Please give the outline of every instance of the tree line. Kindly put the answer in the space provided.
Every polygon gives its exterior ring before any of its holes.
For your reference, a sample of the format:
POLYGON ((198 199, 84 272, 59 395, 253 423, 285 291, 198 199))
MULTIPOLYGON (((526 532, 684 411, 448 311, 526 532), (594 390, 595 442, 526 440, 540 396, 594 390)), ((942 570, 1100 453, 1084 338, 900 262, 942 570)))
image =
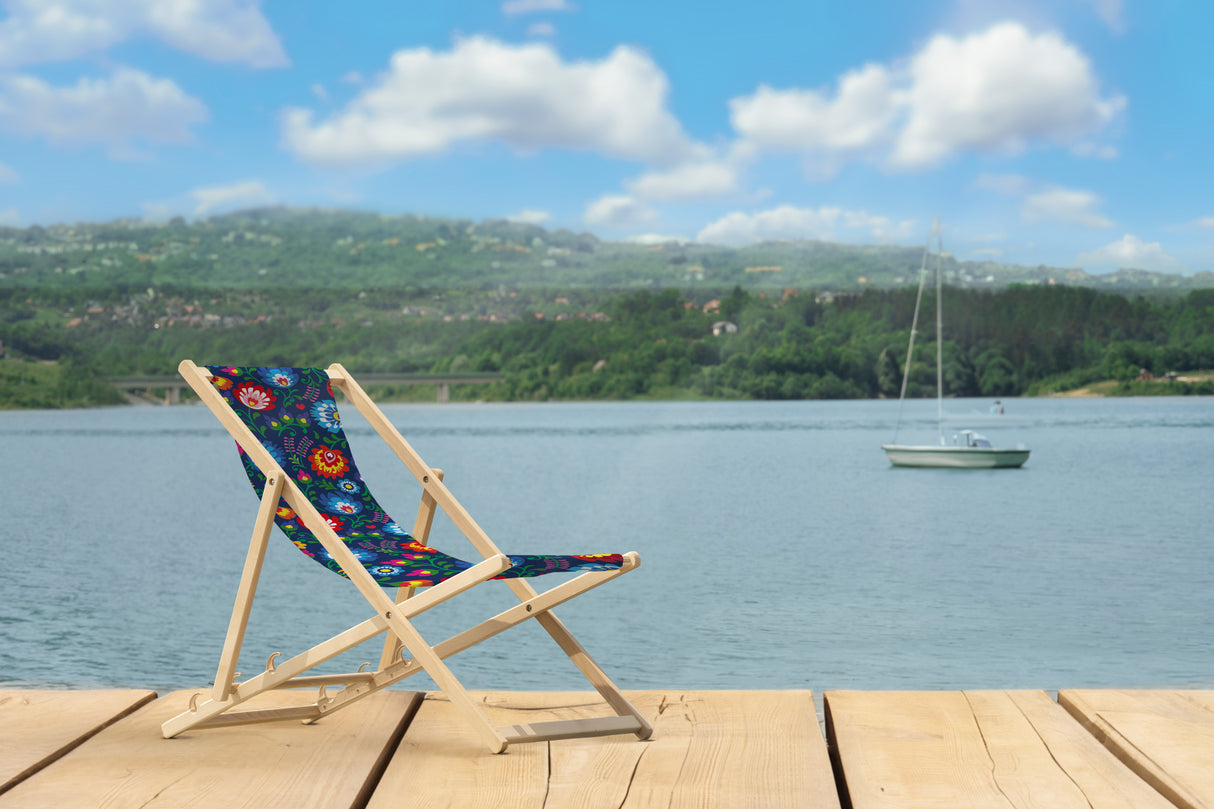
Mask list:
MULTIPOLYGON (((0 336, 9 359, 0 400, 6 407, 109 403, 101 376, 173 373, 180 359, 255 365, 326 365, 337 360, 354 371, 399 372, 497 371, 504 375, 498 383, 453 391, 453 397, 505 400, 669 398, 800 399, 896 397, 900 390, 916 290, 870 290, 830 301, 810 293, 768 294, 738 287, 709 303, 674 290, 584 294, 579 304, 594 317, 555 315, 552 292, 498 300, 489 293, 424 294, 418 300, 474 311, 503 306, 509 317, 403 316, 402 298, 372 293, 334 319, 325 295, 300 291, 276 298, 274 310, 250 302, 247 292, 110 290, 114 303, 104 314, 66 329, 63 310, 72 304, 71 293, 60 288, 45 300, 12 290, 0 292, 0 336), (169 321, 152 313, 205 307, 211 312, 273 311, 275 316, 258 320, 227 314, 226 326, 169 321), (33 361, 57 363, 60 376, 51 380, 27 367, 33 361), (30 388, 57 385, 58 397, 29 400, 30 388)), ((1084 288, 1033 285, 993 292, 946 288, 943 349, 945 395, 992 397, 1048 394, 1107 379, 1129 384, 1146 370, 1154 375, 1214 368, 1214 290, 1197 290, 1175 299, 1130 298, 1084 288)), ((925 295, 907 386, 909 396, 935 396, 935 300, 925 295)), ((1214 393, 1214 382, 1174 387, 1179 392, 1214 393)))

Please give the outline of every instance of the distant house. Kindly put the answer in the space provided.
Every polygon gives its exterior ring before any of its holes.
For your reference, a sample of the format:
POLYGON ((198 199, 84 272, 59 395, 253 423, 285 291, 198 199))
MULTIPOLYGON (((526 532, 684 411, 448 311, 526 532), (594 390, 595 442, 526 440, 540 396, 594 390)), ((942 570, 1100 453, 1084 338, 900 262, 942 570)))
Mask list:
POLYGON ((702 310, 705 314, 716 314, 720 312, 721 301, 718 299, 713 299, 703 305, 702 310))
POLYGON ((712 331, 714 336, 718 336, 732 334, 736 334, 738 330, 737 325, 732 322, 723 320, 715 322, 712 326, 712 331))

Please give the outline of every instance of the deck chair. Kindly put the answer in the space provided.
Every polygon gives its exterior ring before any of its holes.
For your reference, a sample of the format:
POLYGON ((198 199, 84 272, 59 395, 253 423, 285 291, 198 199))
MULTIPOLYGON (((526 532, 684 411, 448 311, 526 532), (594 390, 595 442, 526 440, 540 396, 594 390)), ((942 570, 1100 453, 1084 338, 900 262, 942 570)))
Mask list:
POLYGON ((336 363, 328 369, 201 367, 186 359, 178 370, 237 442, 243 467, 261 500, 212 692, 194 695, 187 710, 162 724, 166 739, 193 728, 292 718, 313 722, 424 669, 493 753, 515 743, 630 733, 646 740, 653 730, 552 611, 554 607, 638 567, 639 555, 504 555, 444 486, 441 470, 429 468, 344 368, 336 363), (531 618, 545 629, 600 694, 614 714, 596 718, 495 727, 443 660, 531 618), (370 605, 373 617, 281 663, 276 652, 261 673, 238 682, 236 668, 269 537, 275 523, 303 553, 349 580, 370 605), (383 511, 356 468, 333 395, 335 386, 366 418, 422 487, 419 510, 411 534, 383 511), (413 617, 463 592, 494 579, 501 579, 521 603, 435 645, 428 644, 412 623, 413 617), (377 668, 345 674, 304 676, 314 666, 387 632, 377 668), (458 559, 426 545, 436 509, 441 509, 484 558, 476 564, 458 559), (230 710, 261 693, 281 688, 319 687, 316 703, 295 708, 230 710), (555 572, 580 573, 540 594, 531 586, 529 578, 555 572))

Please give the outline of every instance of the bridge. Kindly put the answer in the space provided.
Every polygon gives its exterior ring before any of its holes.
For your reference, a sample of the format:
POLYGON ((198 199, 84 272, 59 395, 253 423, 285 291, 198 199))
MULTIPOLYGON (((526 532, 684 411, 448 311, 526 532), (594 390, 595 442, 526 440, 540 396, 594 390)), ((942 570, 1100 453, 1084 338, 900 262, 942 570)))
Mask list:
MULTIPOLYGON (((444 403, 449 402, 450 386, 457 384, 487 384, 504 378, 505 374, 498 372, 477 372, 438 374, 410 373, 350 373, 365 388, 407 385, 437 385, 437 402, 444 403)), ((144 375, 136 376, 110 377, 108 381, 130 398, 151 403, 175 404, 180 402, 181 392, 189 387, 181 376, 144 375)))

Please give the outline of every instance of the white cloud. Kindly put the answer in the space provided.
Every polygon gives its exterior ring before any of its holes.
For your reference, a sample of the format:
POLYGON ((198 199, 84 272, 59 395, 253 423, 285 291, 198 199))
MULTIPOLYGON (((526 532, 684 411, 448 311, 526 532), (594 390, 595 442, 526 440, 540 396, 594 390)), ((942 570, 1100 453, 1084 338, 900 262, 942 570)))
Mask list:
POLYGON ((0 211, 0 224, 12 226, 17 226, 22 221, 18 210, 14 207, 9 207, 0 211))
POLYGON ((555 148, 598 152, 612 157, 669 163, 689 154, 694 146, 665 106, 670 83, 646 53, 622 45, 601 61, 564 62, 546 42, 514 46, 480 36, 459 40, 449 52, 436 52, 426 48, 397 51, 387 71, 340 112, 318 123, 312 110, 288 107, 282 114, 283 142, 301 159, 321 165, 382 165, 442 151, 462 141, 498 141, 520 151, 555 148))
POLYGON ((551 214, 545 211, 530 209, 526 209, 518 213, 506 216, 507 221, 538 225, 551 220, 551 214))
POLYGON ((195 216, 205 216, 220 210, 267 204, 275 202, 274 196, 260 180, 249 180, 227 185, 195 188, 188 193, 197 203, 194 212, 195 216))
POLYGON ((54 87, 37 78, 23 75, 0 76, 0 126, 18 134, 45 138, 54 143, 72 145, 91 143, 106 143, 113 155, 128 154, 135 139, 167 143, 190 142, 193 138, 190 127, 207 119, 208 111, 200 101, 188 95, 169 79, 158 79, 130 68, 117 68, 110 77, 97 79, 83 78, 71 87, 54 87))
POLYGON ((830 176, 847 161, 866 160, 905 170, 925 170, 962 151, 1017 153, 1038 141, 1070 146, 1079 154, 1109 159, 1117 150, 1091 141, 1126 107, 1124 96, 1102 97, 1091 63, 1076 47, 1053 32, 1035 34, 1018 22, 1003 22, 964 37, 939 34, 906 61, 867 65, 842 74, 833 90, 775 89, 762 84, 753 94, 730 100, 731 121, 742 145, 753 150, 793 152, 803 155, 810 178, 830 176))
POLYGON ((961 149, 1021 153, 1029 141, 1042 140, 1067 143, 1101 129, 1118 115, 1126 104, 1124 97, 1101 98, 1089 61, 1079 50, 1054 33, 1032 34, 1019 23, 1007 22, 961 39, 938 34, 910 62, 911 84, 907 98, 909 117, 890 159, 895 166, 925 169, 961 149))
POLYGON ((629 243, 650 246, 662 244, 686 244, 691 241, 685 237, 652 233, 648 233, 629 236, 624 240, 629 243))
POLYGON ((542 37, 553 37, 556 33, 556 28, 551 22, 537 22, 527 27, 527 33, 529 36, 542 37))
POLYGON ((1076 260, 1081 265, 1093 265, 1118 269, 1136 269, 1160 272, 1179 272, 1185 269, 1183 263, 1166 253, 1159 242, 1145 242, 1131 234, 1126 234, 1122 239, 1090 252, 1081 253, 1076 260))
POLYGON ((310 88, 314 96, 321 101, 327 103, 329 100, 329 94, 323 84, 317 83, 313 83, 310 88))
POLYGON ((8 17, 0 21, 0 66, 14 67, 25 64, 70 60, 89 56, 136 37, 151 36, 185 52, 213 61, 246 63, 255 67, 277 67, 289 64, 278 39, 259 8, 259 0, 58 0, 7 0, 8 17))
POLYGON ((631 227, 657 219, 657 212, 645 205, 642 201, 627 195, 604 195, 587 206, 584 215, 585 222, 590 225, 620 228, 631 227))
POLYGON ((1095 210, 1103 202, 1099 196, 1089 191, 1061 188, 1053 188, 1048 190, 1026 196, 1022 208, 1022 218, 1027 222, 1034 223, 1043 221, 1048 222, 1079 225, 1092 228, 1113 228, 1113 222, 1095 210))
POLYGON ((891 242, 905 239, 912 235, 914 224, 913 220, 904 220, 900 222, 894 222, 887 217, 871 215, 863 211, 857 212, 846 211, 844 215, 844 223, 847 228, 867 231, 875 239, 882 242, 891 242))
POLYGON ((713 159, 685 163, 668 170, 649 172, 634 180, 626 181, 625 185, 633 194, 647 199, 668 200, 699 199, 721 195, 734 191, 738 185, 738 168, 732 161, 713 159))
POLYGON ((16 183, 19 179, 17 172, 6 164, 0 163, 0 184, 11 183, 16 183))
POLYGON ((890 128, 897 111, 897 101, 889 70, 879 65, 868 65, 861 69, 847 73, 840 79, 837 94, 832 98, 813 90, 777 90, 762 84, 752 96, 735 98, 729 102, 733 126, 745 141, 766 149, 801 151, 855 151, 871 147, 888 137, 890 128))
POLYGON ((1214 216, 1204 216, 1195 221, 1196 226, 1205 229, 1214 229, 1214 216))
POLYGON ((508 0, 502 3, 502 11, 505 15, 510 16, 541 12, 564 11, 573 11, 577 7, 565 0, 508 0))
POLYGON ((872 239, 887 241, 904 238, 910 234, 914 223, 908 221, 894 223, 886 217, 874 216, 862 211, 848 211, 831 207, 812 209, 781 206, 754 214, 738 212, 731 213, 703 229, 696 237, 696 242, 740 246, 773 240, 811 240, 838 241, 840 229, 862 232, 850 234, 855 241, 872 239))

